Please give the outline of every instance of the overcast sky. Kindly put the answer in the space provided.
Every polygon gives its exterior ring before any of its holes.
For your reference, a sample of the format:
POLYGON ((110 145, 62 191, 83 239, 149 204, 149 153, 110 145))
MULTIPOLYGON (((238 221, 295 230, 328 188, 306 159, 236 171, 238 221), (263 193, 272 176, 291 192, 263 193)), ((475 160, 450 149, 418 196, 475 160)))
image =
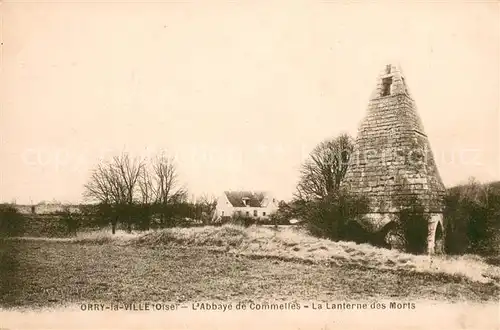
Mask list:
POLYGON ((474 176, 483 181, 500 180, 499 157, 499 11, 496 3, 388 5, 372 5, 314 2, 247 1, 236 3, 213 1, 162 4, 102 3, 15 3, 7 1, 0 8, 2 16, 0 150, 0 201, 24 203, 52 200, 79 202, 90 170, 100 157, 123 151, 145 156, 163 148, 176 157, 181 179, 193 194, 214 193, 229 189, 269 190, 281 198, 290 197, 298 178, 298 167, 317 142, 344 132, 354 135, 363 116, 378 73, 388 61, 397 60, 401 65, 433 149, 444 184, 450 186, 474 176))

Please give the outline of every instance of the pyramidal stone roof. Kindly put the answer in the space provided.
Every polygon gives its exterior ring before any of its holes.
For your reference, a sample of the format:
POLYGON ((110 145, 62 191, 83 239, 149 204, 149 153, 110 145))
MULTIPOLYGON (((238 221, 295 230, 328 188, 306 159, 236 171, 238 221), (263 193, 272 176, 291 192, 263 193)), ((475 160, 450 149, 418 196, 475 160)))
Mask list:
POLYGON ((442 199, 444 195, 445 189, 439 174, 430 145, 421 120, 418 115, 415 102, 412 97, 403 73, 399 65, 395 64, 389 64, 383 68, 377 80, 376 86, 370 98, 366 115, 359 127, 354 149, 344 181, 344 185, 352 192, 364 195, 370 199, 372 213, 389 213, 396 212, 410 197, 417 198, 428 212, 435 213, 442 213, 442 199))

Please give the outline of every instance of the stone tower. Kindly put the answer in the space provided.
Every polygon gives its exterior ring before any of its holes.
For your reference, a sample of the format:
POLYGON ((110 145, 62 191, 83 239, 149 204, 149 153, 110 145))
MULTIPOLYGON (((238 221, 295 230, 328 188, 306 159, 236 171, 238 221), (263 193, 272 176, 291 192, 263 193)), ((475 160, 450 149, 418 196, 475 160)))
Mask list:
POLYGON ((361 224, 370 231, 387 235, 398 211, 403 203, 411 198, 417 199, 429 215, 427 249, 428 253, 439 253, 443 251, 443 240, 444 230, 442 212, 445 189, 436 166, 431 148, 422 123, 418 115, 415 102, 411 95, 402 71, 398 65, 389 64, 384 67, 378 78, 376 87, 370 98, 367 113, 359 128, 354 151, 344 182, 346 187, 352 192, 366 196, 370 202, 370 212, 360 219, 361 224))

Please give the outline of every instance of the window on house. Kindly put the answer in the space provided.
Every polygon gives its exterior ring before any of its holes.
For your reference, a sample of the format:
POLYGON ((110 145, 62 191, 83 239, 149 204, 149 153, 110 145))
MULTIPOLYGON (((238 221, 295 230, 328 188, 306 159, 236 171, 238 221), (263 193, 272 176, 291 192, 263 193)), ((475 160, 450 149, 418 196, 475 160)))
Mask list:
POLYGON ((387 77, 389 78, 384 78, 382 81, 382 91, 381 96, 385 96, 390 95, 390 90, 392 82, 392 77, 387 77))
POLYGON ((246 215, 249 216, 249 211, 246 211, 246 215))
POLYGON ((266 212, 263 212, 262 215, 265 216, 266 216, 266 212))
POLYGON ((258 212, 259 211, 255 210, 253 212, 254 217, 258 216, 258 212))

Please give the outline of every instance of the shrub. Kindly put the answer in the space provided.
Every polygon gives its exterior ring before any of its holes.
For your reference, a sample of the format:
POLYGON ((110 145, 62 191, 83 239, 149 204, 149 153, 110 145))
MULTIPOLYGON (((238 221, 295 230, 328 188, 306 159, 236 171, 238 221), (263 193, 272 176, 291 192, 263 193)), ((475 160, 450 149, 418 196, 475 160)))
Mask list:
POLYGON ((286 225, 290 224, 290 221, 292 218, 285 217, 281 214, 277 212, 270 214, 268 220, 265 222, 274 225, 286 225))
POLYGON ((467 184, 457 186, 449 189, 445 201, 445 217, 447 232, 445 239, 445 247, 447 252, 451 254, 457 254, 470 253, 483 255, 485 256, 498 254, 500 223, 500 188, 494 183, 480 185, 475 179, 471 179, 467 184))
POLYGON ((268 223, 275 225, 286 225, 290 224, 290 220, 300 218, 301 216, 300 210, 302 206, 302 201, 298 200, 295 200, 287 204, 285 201, 280 201, 278 205, 278 209, 270 214, 269 217, 268 223))
POLYGON ((18 211, 14 206, 6 204, 2 204, 4 205, 0 205, 0 236, 17 236, 21 235, 24 231, 25 219, 18 211))
POLYGON ((247 227, 257 223, 257 219, 251 217, 246 215, 241 215, 237 213, 236 213, 231 217, 230 224, 232 224, 247 227))
POLYGON ((431 215, 427 211, 432 202, 432 199, 426 200, 425 203, 412 190, 410 183, 406 178, 398 176, 396 179, 400 182, 397 192, 392 196, 392 206, 399 210, 396 214, 394 228, 391 230, 396 239, 396 244, 409 253, 418 254, 425 253, 427 245, 428 227, 431 215))
POLYGON ((430 215, 424 212, 423 206, 419 203, 417 199, 413 199, 410 203, 410 205, 405 207, 400 210, 397 217, 396 230, 406 252, 414 254, 418 254, 425 253, 428 233, 428 224, 430 219, 430 215))
POLYGON ((360 236, 359 233, 360 227, 354 225, 359 215, 368 211, 368 202, 364 197, 352 195, 345 191, 339 191, 334 194, 329 195, 321 199, 304 202, 299 209, 302 216, 306 221, 308 229, 312 235, 319 237, 328 238, 332 240, 359 240, 360 236))
POLYGON ((60 221, 60 222, 66 229, 68 234, 71 235, 76 235, 79 227, 80 226, 79 215, 75 214, 72 214, 69 208, 65 208, 63 212, 61 212, 60 221))

